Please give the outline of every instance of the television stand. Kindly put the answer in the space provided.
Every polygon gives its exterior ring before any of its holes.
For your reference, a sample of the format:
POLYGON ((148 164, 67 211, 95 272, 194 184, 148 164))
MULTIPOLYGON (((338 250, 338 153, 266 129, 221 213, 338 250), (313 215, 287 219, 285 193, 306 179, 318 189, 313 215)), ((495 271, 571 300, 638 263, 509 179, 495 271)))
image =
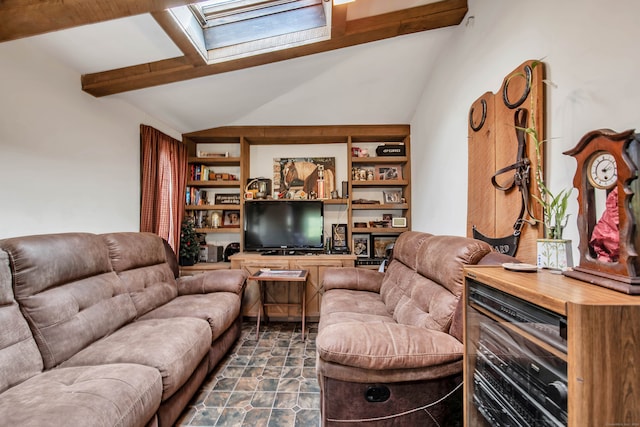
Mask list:
POLYGON ((264 256, 279 256, 294 255, 298 255, 297 251, 284 249, 280 249, 282 250, 273 250, 261 252, 260 254, 264 256))
POLYGON ((296 250, 282 249, 280 250, 272 250, 268 251, 260 252, 261 255, 266 256, 304 256, 318 254, 323 253, 318 251, 319 252, 306 251, 296 250))
POLYGON ((273 256, 280 255, 284 255, 286 254, 282 252, 284 251, 276 250, 271 250, 273 251, 268 251, 260 252, 260 255, 263 256, 273 256))

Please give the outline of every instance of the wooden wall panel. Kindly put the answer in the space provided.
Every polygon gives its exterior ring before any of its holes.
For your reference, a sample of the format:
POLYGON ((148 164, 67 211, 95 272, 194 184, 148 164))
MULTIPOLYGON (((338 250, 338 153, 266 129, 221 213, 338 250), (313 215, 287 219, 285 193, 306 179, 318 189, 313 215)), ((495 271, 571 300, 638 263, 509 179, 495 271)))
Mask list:
MULTIPOLYGON (((531 126, 532 115, 541 140, 544 138, 544 63, 531 60, 523 63, 506 76, 499 90, 495 93, 487 92, 472 103, 469 113, 468 134, 469 134, 467 235, 472 236, 473 225, 485 236, 493 238, 505 237, 513 234, 513 226, 519 215, 522 203, 522 195, 517 187, 505 192, 497 189, 492 185, 491 178, 495 172, 516 162, 518 145, 514 116, 519 108, 527 111, 527 126, 531 126), (529 75, 527 68, 531 70, 529 75)), ((524 224, 516 256, 523 262, 536 264, 536 239, 543 237, 543 227, 539 224, 524 224)), ((535 181, 535 170, 537 163, 535 144, 527 138, 526 154, 531 163, 529 189, 531 194, 539 194, 535 181)), ((542 209, 530 194, 528 202, 533 217, 541 219, 542 209)), ((496 177, 498 184, 504 185, 514 176, 514 172, 510 171, 496 177)), ((525 219, 531 221, 532 217, 525 212, 525 219)), ((544 164, 543 149, 539 157, 544 164)))
POLYGON ((491 177, 495 171, 495 160, 494 127, 487 124, 495 122, 494 94, 487 92, 475 101, 470 110, 470 118, 475 128, 479 128, 477 132, 471 130, 471 122, 469 126, 468 155, 469 180, 468 185, 468 214, 467 235, 472 237, 472 227, 475 226, 485 234, 491 236, 496 235, 495 225, 496 193, 490 183, 491 177))

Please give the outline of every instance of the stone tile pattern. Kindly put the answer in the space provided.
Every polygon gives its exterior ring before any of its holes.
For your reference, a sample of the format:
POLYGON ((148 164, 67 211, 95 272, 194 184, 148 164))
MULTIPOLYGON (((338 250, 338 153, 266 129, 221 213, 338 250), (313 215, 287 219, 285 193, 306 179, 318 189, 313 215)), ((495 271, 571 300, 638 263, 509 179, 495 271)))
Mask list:
POLYGON ((320 391, 315 372, 317 323, 307 324, 307 340, 303 342, 300 330, 300 323, 274 322, 261 324, 260 336, 256 337, 255 322, 244 320, 241 336, 232 349, 204 382, 201 389, 194 397, 191 403, 178 420, 175 426, 244 426, 259 427, 320 426, 320 391))

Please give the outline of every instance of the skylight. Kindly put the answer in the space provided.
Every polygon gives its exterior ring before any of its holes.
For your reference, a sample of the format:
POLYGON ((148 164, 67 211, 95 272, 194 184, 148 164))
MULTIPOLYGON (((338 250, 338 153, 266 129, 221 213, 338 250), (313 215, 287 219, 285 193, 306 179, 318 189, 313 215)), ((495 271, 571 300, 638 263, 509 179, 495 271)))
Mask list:
POLYGON ((189 8, 200 25, 205 48, 208 53, 208 62, 213 63, 302 45, 328 39, 330 35, 329 27, 331 2, 320 0, 210 0, 190 5, 189 8))

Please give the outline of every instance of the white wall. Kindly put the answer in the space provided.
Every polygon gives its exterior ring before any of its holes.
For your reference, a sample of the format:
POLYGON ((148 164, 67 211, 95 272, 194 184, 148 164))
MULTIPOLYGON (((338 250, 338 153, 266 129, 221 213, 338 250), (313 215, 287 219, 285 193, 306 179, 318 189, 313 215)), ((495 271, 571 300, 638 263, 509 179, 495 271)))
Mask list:
MULTIPOLYGON (((547 78, 554 83, 547 86, 547 137, 552 139, 547 146, 547 179, 553 192, 571 187, 576 165, 574 159, 561 153, 572 148, 587 131, 604 128, 620 131, 640 126, 637 103, 640 99, 640 86, 637 81, 640 58, 637 54, 637 18, 640 14, 640 3, 635 0, 538 0, 534 2, 521 0, 469 0, 468 21, 460 25, 442 56, 435 61, 420 104, 412 121, 413 221, 414 229, 432 232, 462 235, 466 233, 467 174, 467 119, 470 104, 486 91, 497 92, 505 75, 527 59, 542 59, 547 65, 547 78)), ((577 206, 575 189, 570 208, 573 213, 564 237, 574 240, 576 262, 578 238, 576 220, 577 206)))
POLYGON ((47 57, 46 52, 35 49, 27 42, 17 41, 0 45, 0 238, 22 235, 72 231, 104 232, 115 231, 137 231, 139 227, 139 127, 141 123, 149 124, 177 138, 181 136, 142 112, 121 101, 95 98, 80 90, 80 76, 47 57))
MULTIPOLYGON (((548 88, 548 136, 555 138, 547 148, 549 181, 553 190, 570 186, 575 168, 574 159, 561 155, 590 130, 606 127, 621 131, 639 125, 635 102, 640 98, 640 88, 635 83, 639 63, 634 29, 640 6, 636 0, 587 0, 539 1, 469 0, 470 24, 436 31, 436 40, 447 44, 441 57, 432 59, 432 73, 423 66, 424 57, 436 52, 425 33, 366 45, 361 51, 353 47, 344 52, 359 56, 373 48, 393 45, 396 50, 416 51, 416 42, 424 41, 425 55, 413 56, 421 72, 404 76, 415 80, 415 91, 424 90, 412 120, 413 224, 417 230, 463 235, 466 231, 467 152, 467 117, 469 105, 485 91, 497 91, 505 74, 527 59, 544 59, 548 77, 557 86, 548 88)), ((139 123, 147 123, 179 139, 179 133, 123 101, 126 97, 95 98, 80 91, 80 74, 64 67, 27 41, 0 43, 0 237, 74 230, 97 232, 139 229, 139 123)), ((335 124, 339 118, 318 111, 332 112, 334 105, 316 95, 328 86, 313 79, 305 83, 298 81, 290 91, 255 107, 252 114, 239 118, 232 115, 227 122, 211 124, 335 124), (309 110, 309 99, 319 104, 309 110)), ((576 202, 570 206, 574 215, 566 234, 577 246, 576 202)), ((371 69, 349 62, 352 74, 371 69)), ((403 98, 412 105, 417 95, 407 93, 403 98)), ((361 123, 373 123, 375 118, 358 116, 361 123)), ((326 55, 295 60, 316 62, 326 55)), ((251 69, 233 75, 255 74, 251 69)))

